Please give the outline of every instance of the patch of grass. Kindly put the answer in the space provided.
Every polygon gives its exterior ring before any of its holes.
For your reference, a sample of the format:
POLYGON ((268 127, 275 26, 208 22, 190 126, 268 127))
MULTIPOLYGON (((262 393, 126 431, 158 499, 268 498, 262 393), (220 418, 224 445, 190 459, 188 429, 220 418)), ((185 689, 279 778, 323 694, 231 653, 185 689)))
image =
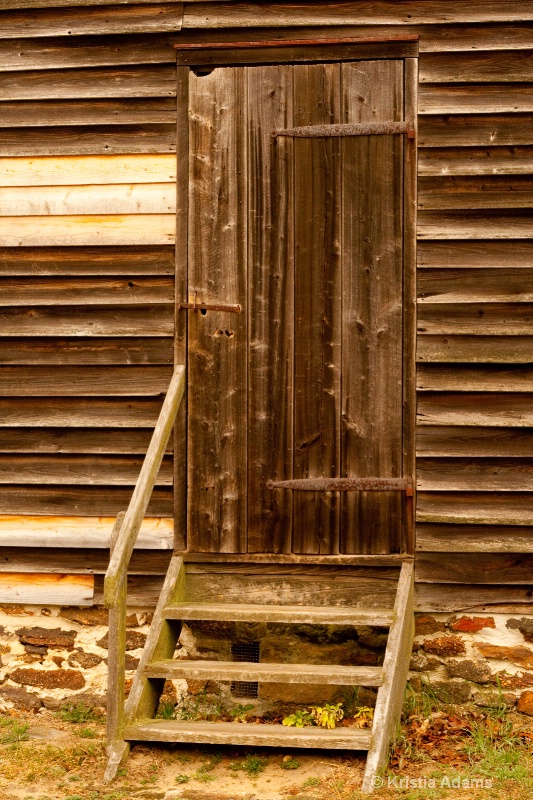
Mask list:
POLYGON ((182 784, 186 783, 190 781, 190 776, 184 775, 186 774, 180 774, 175 777, 175 781, 180 784, 182 784))
POLYGON ((94 729, 88 728, 83 728, 78 731, 77 732, 80 737, 85 738, 92 739, 96 738, 98 734, 97 733, 94 729))
POLYGON ((92 708, 83 703, 68 703, 57 712, 59 718, 66 722, 77 724, 102 721, 102 716, 92 708))
POLYGON ((244 771, 251 777, 255 777, 261 773, 266 767, 268 763, 268 759, 255 754, 248 754, 244 760, 235 762, 229 765, 229 768, 235 771, 244 771))
POLYGON ((315 776, 311 776, 303 782, 302 787, 303 788, 310 788, 312 787, 317 786, 321 783, 321 779, 315 776))
POLYGON ((164 719, 168 720, 172 720, 176 718, 176 709, 175 704, 170 701, 162 701, 159 705, 156 715, 156 718, 164 719))
POLYGON ((14 717, 0 715, 0 744, 16 744, 25 741, 29 738, 28 732, 29 724, 14 717))

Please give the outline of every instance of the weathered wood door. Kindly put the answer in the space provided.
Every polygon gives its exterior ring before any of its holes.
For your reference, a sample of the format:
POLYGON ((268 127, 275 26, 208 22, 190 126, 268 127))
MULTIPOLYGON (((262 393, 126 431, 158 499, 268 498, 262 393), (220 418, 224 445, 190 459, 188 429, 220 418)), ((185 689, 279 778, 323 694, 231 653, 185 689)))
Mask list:
POLYGON ((302 44, 228 50, 227 46, 178 50, 179 100, 182 109, 178 148, 178 296, 189 305, 240 306, 241 310, 178 308, 178 360, 187 359, 188 381, 186 436, 178 450, 177 489, 186 493, 187 547, 192 552, 244 553, 248 552, 317 554, 397 552, 402 549, 402 496, 392 493, 318 493, 267 489, 268 479, 381 476, 398 477, 411 474, 412 279, 414 203, 414 144, 396 124, 386 136, 375 125, 368 134, 330 126, 358 123, 413 123, 416 76, 416 42, 302 44), (179 462, 186 452, 187 473, 179 474, 179 462))

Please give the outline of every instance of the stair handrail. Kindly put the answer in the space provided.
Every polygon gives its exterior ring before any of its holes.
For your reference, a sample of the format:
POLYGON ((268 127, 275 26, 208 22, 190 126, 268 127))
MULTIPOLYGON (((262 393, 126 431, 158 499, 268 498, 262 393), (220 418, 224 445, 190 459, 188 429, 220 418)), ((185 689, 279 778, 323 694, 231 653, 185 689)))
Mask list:
POLYGON ((174 371, 138 478, 130 502, 121 522, 119 518, 114 532, 116 537, 112 545, 112 551, 104 582, 104 605, 109 609, 114 608, 119 601, 122 586, 127 574, 127 569, 153 490, 168 442, 185 391, 185 366, 177 365, 174 371))

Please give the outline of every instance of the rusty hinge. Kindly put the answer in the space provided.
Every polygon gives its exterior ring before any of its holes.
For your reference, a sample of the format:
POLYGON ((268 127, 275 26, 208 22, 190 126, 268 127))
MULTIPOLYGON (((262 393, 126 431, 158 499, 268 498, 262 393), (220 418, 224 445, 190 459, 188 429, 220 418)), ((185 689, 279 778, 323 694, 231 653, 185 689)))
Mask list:
POLYGON ((208 311, 223 311, 231 313, 241 313, 242 309, 240 304, 205 303, 197 302, 197 297, 195 292, 194 298, 194 302, 180 302, 178 305, 178 310, 189 310, 205 312, 208 311))
POLYGON ((267 489, 282 489, 319 492, 326 491, 405 491, 407 496, 413 496, 413 481, 409 478, 380 478, 374 477, 352 478, 331 478, 315 477, 317 478, 296 479, 277 481, 268 480, 267 489))
POLYGON ((338 137, 355 136, 380 135, 406 134, 408 138, 415 138, 415 130, 413 124, 406 122, 373 122, 369 123, 358 123, 323 125, 310 125, 272 131, 272 136, 276 137, 281 136, 304 138, 338 137))

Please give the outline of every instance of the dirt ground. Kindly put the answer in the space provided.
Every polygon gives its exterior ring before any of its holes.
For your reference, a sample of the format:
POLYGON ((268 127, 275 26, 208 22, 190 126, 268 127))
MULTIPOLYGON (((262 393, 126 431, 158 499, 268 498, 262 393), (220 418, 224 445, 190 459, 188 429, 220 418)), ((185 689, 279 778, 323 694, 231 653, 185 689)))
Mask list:
MULTIPOLYGON (((5 800, 124 800, 135 797, 147 800, 276 800, 358 800, 365 755, 328 751, 312 751, 174 746, 137 746, 113 783, 105 786, 102 779, 105 762, 105 720, 94 712, 78 710, 73 713, 41 711, 37 714, 9 711, 0 715, 0 799, 5 800)), ((392 751, 389 767, 373 797, 378 800, 400 797, 406 800, 456 800, 470 797, 480 800, 529 800, 533 795, 533 719, 513 711, 426 707, 412 709, 406 713, 401 735, 392 751)))

